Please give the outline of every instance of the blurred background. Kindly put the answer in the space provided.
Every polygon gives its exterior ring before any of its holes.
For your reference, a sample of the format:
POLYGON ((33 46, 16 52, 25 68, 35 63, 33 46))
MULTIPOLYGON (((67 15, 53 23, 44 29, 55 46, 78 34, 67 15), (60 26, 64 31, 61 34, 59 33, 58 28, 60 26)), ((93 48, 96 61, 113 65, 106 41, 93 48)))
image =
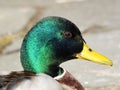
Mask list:
POLYGON ((77 60, 73 60, 63 63, 61 66, 68 70, 73 75, 83 84, 86 89, 87 90, 120 90, 120 60, 120 7, 120 0, 0 0, 0 74, 6 74, 12 71, 19 71, 23 70, 20 62, 19 53, 20 46, 24 36, 33 25, 42 18, 46 16, 59 16, 64 17, 70 20, 76 24, 79 28, 84 38, 90 47, 99 52, 110 58, 113 62, 113 66, 112 67, 108 66, 100 65, 87 61, 77 60))

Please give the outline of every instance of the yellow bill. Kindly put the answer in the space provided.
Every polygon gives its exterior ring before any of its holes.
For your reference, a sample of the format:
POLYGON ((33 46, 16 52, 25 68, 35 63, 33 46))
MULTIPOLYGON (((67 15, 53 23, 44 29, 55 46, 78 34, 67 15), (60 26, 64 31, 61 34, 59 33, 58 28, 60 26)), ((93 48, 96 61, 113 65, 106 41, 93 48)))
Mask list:
POLYGON ((82 52, 81 53, 76 55, 77 58, 80 59, 88 60, 96 63, 107 65, 112 66, 113 64, 111 60, 110 60, 106 57, 97 52, 96 52, 88 47, 86 44, 87 43, 84 43, 82 52))

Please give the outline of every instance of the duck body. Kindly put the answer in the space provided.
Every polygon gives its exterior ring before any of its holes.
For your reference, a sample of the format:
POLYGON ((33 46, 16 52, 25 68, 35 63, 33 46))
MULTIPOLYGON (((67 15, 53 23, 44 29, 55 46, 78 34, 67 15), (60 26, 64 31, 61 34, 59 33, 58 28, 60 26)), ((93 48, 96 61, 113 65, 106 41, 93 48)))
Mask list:
POLYGON ((64 18, 51 16, 52 17, 46 17, 41 20, 28 32, 24 38, 20 51, 20 57, 22 65, 25 71, 21 72, 14 72, 8 75, 4 75, 0 76, 0 88, 5 88, 5 90, 84 90, 83 86, 67 71, 58 66, 60 65, 60 64, 64 62, 69 60, 79 58, 77 59, 82 59, 89 60, 94 62, 103 64, 108 65, 112 65, 112 63, 109 59, 102 55, 94 51, 87 46, 86 43, 82 37, 80 32, 76 25, 74 24, 70 21, 64 18))
POLYGON ((62 74, 59 76, 54 77, 54 79, 50 76, 46 74, 41 73, 39 74, 35 74, 35 73, 20 71, 22 72, 13 72, 8 75, 6 75, 0 76, 1 83, 0 84, 0 88, 3 90, 84 90, 83 86, 79 83, 79 81, 74 78, 68 71, 64 70, 63 74, 62 74))
POLYGON ((1 89, 4 90, 48 90, 48 88, 51 90, 63 90, 63 89, 59 84, 58 82, 48 75, 42 73, 40 74, 36 74, 29 72, 12 72, 11 74, 6 76, 6 79, 4 76, 4 86, 6 86, 1 89), (46 84, 43 84, 44 83, 46 84))

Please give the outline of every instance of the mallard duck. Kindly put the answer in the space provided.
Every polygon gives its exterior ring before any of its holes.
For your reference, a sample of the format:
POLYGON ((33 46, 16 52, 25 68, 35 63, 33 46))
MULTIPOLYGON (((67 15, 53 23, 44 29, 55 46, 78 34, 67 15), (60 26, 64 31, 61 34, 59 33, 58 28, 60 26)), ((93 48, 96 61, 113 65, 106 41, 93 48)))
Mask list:
POLYGON ((84 90, 83 86, 67 71, 61 67, 59 65, 64 62, 73 59, 82 59, 106 65, 112 66, 112 61, 110 60, 106 57, 96 52, 90 48, 88 46, 85 41, 81 35, 81 33, 76 25, 70 21, 64 18, 60 17, 53 16, 49 16, 42 19, 28 32, 24 38, 20 51, 20 57, 22 65, 25 71, 13 72, 8 75, 1 75, 0 78, 0 87, 5 89, 6 90, 84 90))

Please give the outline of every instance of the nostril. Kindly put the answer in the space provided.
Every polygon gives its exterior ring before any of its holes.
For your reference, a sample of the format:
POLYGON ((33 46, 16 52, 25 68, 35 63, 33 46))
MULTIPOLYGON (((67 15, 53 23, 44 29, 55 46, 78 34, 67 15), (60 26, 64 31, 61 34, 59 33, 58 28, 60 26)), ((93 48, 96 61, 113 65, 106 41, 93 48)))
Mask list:
POLYGON ((87 49, 91 52, 92 52, 92 49, 91 48, 87 49))

